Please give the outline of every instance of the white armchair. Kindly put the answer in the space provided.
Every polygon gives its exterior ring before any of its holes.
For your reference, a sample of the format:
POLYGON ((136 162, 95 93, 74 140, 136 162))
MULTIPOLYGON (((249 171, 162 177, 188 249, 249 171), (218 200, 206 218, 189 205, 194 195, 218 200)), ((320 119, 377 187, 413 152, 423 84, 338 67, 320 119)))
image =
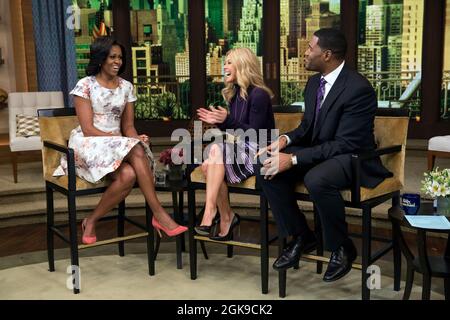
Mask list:
MULTIPOLYGON (((59 108, 64 107, 63 93, 59 91, 57 92, 24 92, 10 93, 8 98, 9 124, 9 135, 13 169, 14 181, 17 184, 17 166, 18 162, 22 156, 26 156, 27 160, 37 158, 37 151, 42 149, 42 145, 40 135, 21 136, 17 134, 17 115, 22 115, 36 117, 37 126, 37 109, 44 108, 59 108), (34 151, 36 158, 29 152, 34 151)), ((30 123, 34 124, 34 118, 30 123)))
POLYGON ((448 136, 436 136, 429 139, 428 146, 428 169, 429 171, 433 169, 435 162, 435 158, 438 157, 450 158, 450 135, 446 135, 448 136))

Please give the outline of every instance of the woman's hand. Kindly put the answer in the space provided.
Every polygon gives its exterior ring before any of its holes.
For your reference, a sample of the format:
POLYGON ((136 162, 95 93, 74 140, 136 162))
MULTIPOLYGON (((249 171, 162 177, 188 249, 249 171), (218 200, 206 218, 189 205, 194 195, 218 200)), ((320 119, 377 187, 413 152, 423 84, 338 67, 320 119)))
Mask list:
POLYGON ((209 124, 213 124, 222 123, 224 122, 228 115, 228 111, 224 108, 219 106, 218 108, 211 108, 211 110, 207 110, 206 108, 201 108, 197 109, 197 113, 200 120, 209 124))
POLYGON ((151 143, 150 142, 150 139, 147 135, 143 134, 142 134, 138 136, 138 139, 147 144, 151 143))

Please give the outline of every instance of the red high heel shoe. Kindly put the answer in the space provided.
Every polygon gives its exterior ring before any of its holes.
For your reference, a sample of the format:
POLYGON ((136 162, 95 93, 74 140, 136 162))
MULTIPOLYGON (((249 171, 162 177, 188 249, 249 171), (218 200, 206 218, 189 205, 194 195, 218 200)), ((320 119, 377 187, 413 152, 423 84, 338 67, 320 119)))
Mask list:
POLYGON ((96 236, 86 236, 84 235, 87 219, 86 217, 85 219, 83 219, 81 226, 83 235, 82 236, 82 243, 87 245, 94 244, 97 240, 96 236))
POLYGON ((152 224, 153 226, 157 231, 160 237, 162 237, 160 230, 164 231, 169 237, 177 236, 178 235, 188 230, 188 228, 184 226, 179 225, 179 226, 171 230, 168 229, 160 224, 155 218, 156 217, 152 217, 152 224))

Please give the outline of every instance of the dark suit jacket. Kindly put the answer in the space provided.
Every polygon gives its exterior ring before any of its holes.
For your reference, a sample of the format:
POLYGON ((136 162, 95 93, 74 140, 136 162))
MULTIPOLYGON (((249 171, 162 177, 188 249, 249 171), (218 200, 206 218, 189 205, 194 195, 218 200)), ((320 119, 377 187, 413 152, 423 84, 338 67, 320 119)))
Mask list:
MULTIPOLYGON (((314 119, 316 99, 316 95, 321 75, 317 74, 311 77, 305 86, 305 114, 300 126, 287 134, 291 140, 291 145, 301 147, 295 152, 300 166, 310 166, 334 158, 340 162, 348 176, 351 177, 351 154, 373 150, 377 147, 374 141, 374 120, 377 108, 377 99, 373 88, 366 78, 355 71, 348 69, 345 65, 325 99, 320 110, 316 126, 314 126, 314 119)), ((374 187, 392 174, 382 165, 381 160, 379 158, 362 162, 361 184, 366 187, 374 187)))

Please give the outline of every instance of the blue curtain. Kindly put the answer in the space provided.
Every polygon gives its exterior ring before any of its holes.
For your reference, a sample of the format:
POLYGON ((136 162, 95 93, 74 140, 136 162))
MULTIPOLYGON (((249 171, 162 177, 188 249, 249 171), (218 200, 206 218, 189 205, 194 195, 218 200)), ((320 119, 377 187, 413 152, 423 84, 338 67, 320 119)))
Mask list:
POLYGON ((73 88, 77 81, 76 59, 74 30, 67 27, 66 22, 69 17, 67 10, 72 4, 72 0, 32 0, 32 10, 33 16, 34 34, 36 49, 37 75, 39 91, 63 91, 65 102, 65 106, 72 106, 72 102, 68 94, 73 88))

